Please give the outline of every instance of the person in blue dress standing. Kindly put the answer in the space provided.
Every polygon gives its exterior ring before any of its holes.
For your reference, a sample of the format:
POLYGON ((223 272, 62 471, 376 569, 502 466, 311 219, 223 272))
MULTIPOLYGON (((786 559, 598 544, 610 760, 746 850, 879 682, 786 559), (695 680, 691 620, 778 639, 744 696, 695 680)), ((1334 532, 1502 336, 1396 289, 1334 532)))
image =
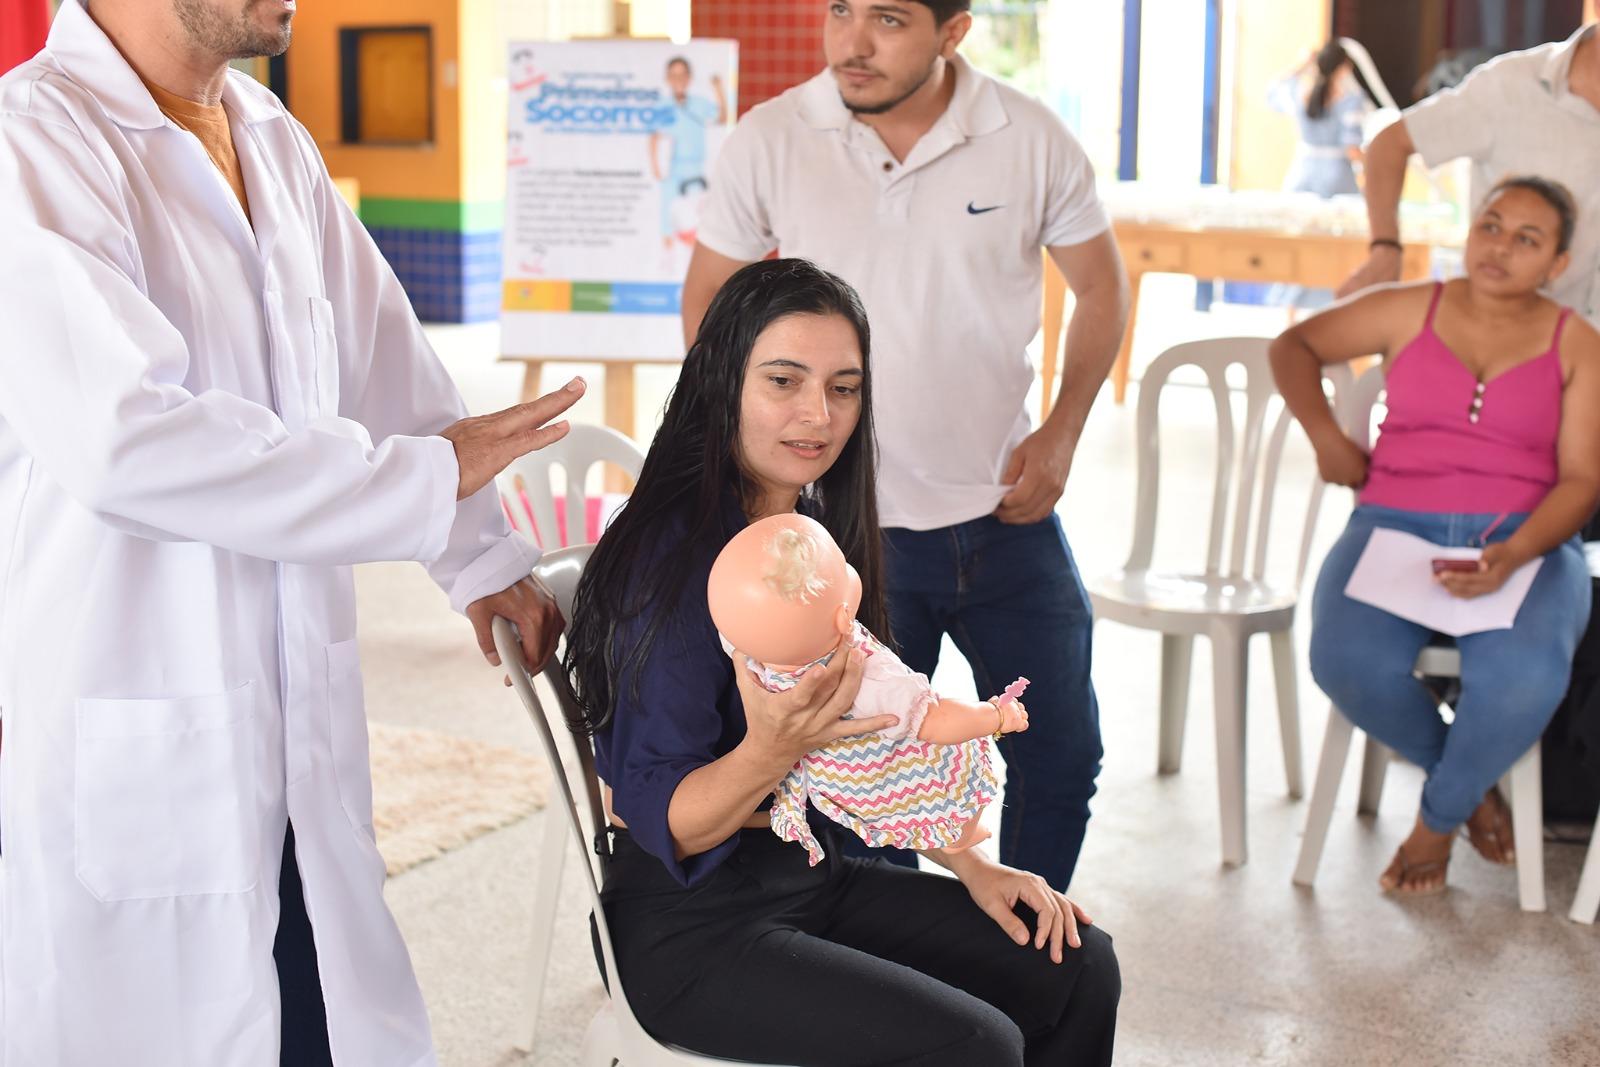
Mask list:
MULTIPOLYGON (((1365 87, 1361 84, 1347 52, 1338 40, 1330 40, 1294 71, 1274 83, 1267 98, 1273 108, 1295 119, 1298 135, 1296 151, 1284 183, 1284 191, 1313 193, 1323 198, 1360 194, 1355 165, 1361 161, 1362 123, 1373 106, 1365 87)), ((1330 289, 1275 285, 1269 302, 1308 310, 1332 303, 1333 295, 1330 289)))
POLYGON ((671 117, 651 132, 649 154, 653 176, 661 185, 660 212, 663 247, 670 252, 673 248, 677 230, 673 208, 679 198, 688 195, 697 182, 704 189, 707 169, 707 130, 709 126, 726 124, 728 117, 727 101, 721 77, 713 73, 710 82, 716 101, 689 93, 694 73, 687 58, 677 56, 668 61, 665 75, 671 98, 671 117), (670 154, 664 168, 659 147, 663 140, 668 141, 670 154))

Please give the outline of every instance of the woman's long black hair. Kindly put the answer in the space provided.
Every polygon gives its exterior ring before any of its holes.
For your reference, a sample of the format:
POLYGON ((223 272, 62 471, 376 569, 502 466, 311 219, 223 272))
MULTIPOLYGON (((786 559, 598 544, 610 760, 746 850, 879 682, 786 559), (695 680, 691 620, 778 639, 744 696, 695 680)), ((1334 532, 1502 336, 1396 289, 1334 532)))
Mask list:
POLYGON ((1321 119, 1327 112, 1334 74, 1344 63, 1350 63, 1353 76, 1358 88, 1373 107, 1382 107, 1377 95, 1368 81, 1360 65, 1356 63, 1339 38, 1327 41, 1315 56, 1316 76, 1305 101, 1306 115, 1312 119, 1321 119))
POLYGON ((1317 74, 1306 100, 1305 107, 1307 116, 1313 120, 1322 118, 1326 114, 1333 76, 1340 67, 1349 61, 1349 56, 1342 44, 1336 39, 1327 42, 1317 53, 1315 63, 1317 74))
POLYGON ((690 349, 631 496, 596 547, 577 587, 564 662, 583 719, 571 728, 591 734, 610 724, 623 684, 637 697, 638 670, 660 635, 661 619, 681 600, 689 575, 704 572, 694 561, 724 545, 731 534, 723 518, 730 493, 749 511, 757 488, 738 462, 741 398, 749 357, 759 335, 776 321, 794 315, 840 315, 856 330, 863 363, 859 422, 836 462, 809 490, 812 514, 828 529, 861 577, 863 594, 858 617, 874 633, 888 638, 881 541, 876 500, 876 447, 873 429, 869 326, 859 297, 847 283, 805 260, 781 259, 750 264, 733 275, 714 298, 690 349), (619 647, 618 635, 625 622, 646 619, 640 639, 619 647), (664 536, 674 542, 664 554, 655 549, 664 536))

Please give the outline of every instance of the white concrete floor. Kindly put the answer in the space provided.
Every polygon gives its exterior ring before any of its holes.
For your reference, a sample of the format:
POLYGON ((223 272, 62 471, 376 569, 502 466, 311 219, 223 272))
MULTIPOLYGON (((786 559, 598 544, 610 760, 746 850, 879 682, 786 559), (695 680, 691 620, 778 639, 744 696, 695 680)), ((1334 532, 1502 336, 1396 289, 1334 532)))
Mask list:
MULTIPOLYGON (((1514 871, 1490 867, 1462 844, 1451 867, 1451 892, 1427 901, 1397 902, 1378 895, 1374 879, 1413 819, 1420 776, 1396 766, 1376 819, 1355 818, 1353 759, 1314 892, 1289 884, 1307 804, 1286 797, 1265 643, 1252 650, 1249 777, 1250 864, 1235 870, 1219 865, 1208 649, 1197 649, 1185 767, 1174 777, 1154 774, 1159 639, 1108 623, 1098 628, 1095 667, 1107 757, 1074 893, 1116 938, 1124 975, 1119 1064, 1600 1064, 1600 930, 1566 921, 1582 849, 1554 843, 1545 849, 1550 914, 1519 913, 1514 871)), ((568 876, 537 1050, 526 1059, 512 1048, 520 1029, 532 878, 541 814, 393 879, 387 894, 411 945, 446 1067, 574 1064, 583 1027, 603 996, 589 948, 580 883, 568 876)), ((414 568, 384 565, 360 573, 367 683, 372 716, 531 748, 534 740, 513 697, 475 655, 468 631, 414 568)), ((1091 418, 1060 510, 1083 572, 1092 574, 1120 564, 1130 541, 1133 501, 1133 405, 1115 407, 1106 390, 1091 418)), ((1212 424, 1207 394, 1183 388, 1163 406, 1163 503, 1157 552, 1179 567, 1199 564, 1210 492, 1212 424)), ((1233 333, 1270 334, 1282 326, 1282 312, 1231 308, 1197 316, 1181 279, 1148 279, 1135 367, 1174 340, 1233 333)), ((514 403, 521 379, 516 368, 497 364, 494 327, 455 327, 429 331, 477 412, 514 403)), ((1290 440, 1272 555, 1278 574, 1291 565, 1313 467, 1303 440, 1290 440)), ((1301 662, 1299 687, 1308 790, 1327 710, 1301 662)), ((675 372, 655 367, 640 372, 640 425, 650 426, 675 372)), ((934 679, 944 692, 973 692, 959 657, 949 646, 934 679)), ((1347 501, 1330 494, 1319 529, 1314 564, 1341 523, 1347 501)), ((575 418, 598 422, 602 408, 598 393, 582 401, 575 418)))

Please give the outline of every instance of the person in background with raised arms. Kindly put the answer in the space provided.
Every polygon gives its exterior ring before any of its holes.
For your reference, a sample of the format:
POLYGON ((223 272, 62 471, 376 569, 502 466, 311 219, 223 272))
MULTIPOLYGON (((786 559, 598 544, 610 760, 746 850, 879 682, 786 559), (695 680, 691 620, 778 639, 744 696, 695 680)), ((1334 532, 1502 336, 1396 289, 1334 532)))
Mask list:
POLYGON ((381 896, 386 870, 375 845, 351 564, 380 560, 422 560, 495 663, 490 624, 497 614, 519 625, 530 663, 549 658, 563 623, 552 598, 528 576, 537 553, 507 527, 491 479, 515 457, 559 439, 582 382, 500 414, 470 418, 392 271, 334 188, 310 135, 266 88, 228 67, 229 59, 282 53, 290 42, 293 2, 270 0, 66 0, 41 53, 0 80, 0 440, 0 701, 7 725, 0 755, 0 1062, 13 1066, 117 1064, 121 1067, 421 1067, 437 1063, 424 1006, 402 938, 381 896))
POLYGON ((1419 101, 1373 139, 1365 155, 1364 187, 1371 239, 1370 257, 1338 290, 1339 297, 1400 277, 1402 245, 1399 224, 1399 205, 1408 159, 1416 152, 1430 168, 1464 156, 1472 161, 1472 196, 1478 197, 1509 174, 1536 174, 1564 185, 1574 196, 1579 216, 1569 252, 1571 265, 1551 282, 1547 295, 1600 325, 1600 168, 1595 167, 1593 146, 1600 142, 1600 40, 1591 21, 1567 40, 1500 56, 1471 72, 1460 85, 1419 101))
POLYGON ((1054 508, 1063 491, 1079 434, 1120 343, 1128 308, 1128 284, 1087 157, 1060 119, 1043 105, 974 69, 956 51, 972 24, 968 0, 836 0, 819 4, 828 70, 746 114, 719 155, 684 291, 684 340, 691 341, 714 294, 735 271, 775 250, 813 260, 858 287, 873 325, 879 384, 874 412, 882 455, 879 482, 892 638, 909 668, 931 675, 947 633, 970 663, 979 692, 996 692, 1018 675, 1032 679, 1029 733, 999 742, 1008 769, 999 840, 1002 861, 1040 873, 1057 889, 1067 888, 1081 848, 1102 752, 1090 669, 1092 612, 1054 508), (1025 350, 1039 328, 1044 250, 1061 268, 1076 297, 1059 397, 1043 426, 1032 427, 1025 402, 1034 376, 1025 350))

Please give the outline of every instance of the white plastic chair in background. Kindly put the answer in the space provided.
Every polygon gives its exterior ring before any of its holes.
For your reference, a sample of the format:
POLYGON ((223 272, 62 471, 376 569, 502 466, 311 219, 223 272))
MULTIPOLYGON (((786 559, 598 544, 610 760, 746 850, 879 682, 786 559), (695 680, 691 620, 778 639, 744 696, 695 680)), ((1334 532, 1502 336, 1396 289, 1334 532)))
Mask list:
MULTIPOLYGON (((1502 786, 1511 806, 1521 909, 1528 911, 1545 911, 1541 765, 1538 741, 1516 761, 1502 786)), ((1330 705, 1325 736, 1308 812, 1306 828, 1292 882, 1309 887, 1314 883, 1355 727, 1335 706, 1330 705)), ((1341 427, 1365 451, 1370 451, 1373 411, 1379 402, 1384 383, 1382 371, 1375 366, 1356 379, 1352 388, 1341 390, 1337 397, 1337 413, 1341 427)), ((1394 755, 1384 744, 1368 736, 1364 751, 1357 814, 1376 814, 1379 805, 1387 766, 1394 755)), ((1456 647, 1431 645, 1421 650, 1412 672, 1420 678, 1456 679, 1460 677, 1460 653, 1456 647)), ((1600 863, 1596 864, 1596 893, 1600 895, 1600 863)))
POLYGON ((1600 820, 1597 820, 1580 878, 1578 889, 1569 916, 1572 921, 1585 924, 1593 924, 1600 913, 1600 820))
POLYGON ((594 465, 608 462, 636 481, 643 464, 644 454, 632 439, 609 427, 575 422, 562 440, 516 460, 495 480, 503 499, 509 502, 508 510, 513 526, 535 543, 551 548, 588 543, 586 486, 589 471, 594 465), (562 525, 558 520, 551 474, 559 466, 565 475, 564 511, 564 540, 555 534, 562 525), (537 531, 529 528, 521 500, 525 493, 537 531))
MULTIPOLYGON (((531 961, 534 983, 531 1007, 536 1022, 547 965, 562 863, 550 857, 566 853, 566 827, 584 859, 582 870, 600 946, 609 997, 588 1024, 579 1056, 580 1067, 704 1067, 732 1062, 700 1055, 659 1042, 645 1031, 631 1011, 618 971, 599 894, 609 856, 607 822, 590 741, 573 736, 565 724, 578 713, 566 676, 554 658, 541 672, 547 692, 553 695, 555 706, 547 711, 523 659, 515 631, 505 620, 496 618, 493 625, 495 644, 516 692, 530 714, 550 768, 554 789, 546 824, 536 896, 535 954, 531 961), (558 745, 558 736, 567 736, 571 746, 558 745)), ((579 577, 594 546, 584 545, 547 552, 533 571, 552 591, 564 613, 569 613, 579 577)))
POLYGON ((1276 394, 1267 355, 1269 338, 1237 337, 1188 342, 1169 349, 1153 362, 1141 380, 1137 421, 1138 478, 1133 547, 1124 568, 1089 584, 1096 617, 1162 633, 1160 718, 1158 768, 1162 774, 1180 770, 1194 638, 1208 637, 1213 651, 1216 744, 1223 863, 1239 865, 1247 860, 1245 781, 1247 655, 1249 638, 1258 632, 1270 634, 1288 795, 1298 798, 1303 789, 1293 622, 1299 584, 1305 568, 1321 496, 1321 485, 1312 485, 1293 584, 1272 584, 1264 576, 1276 479, 1291 416, 1283 409, 1267 431, 1268 404, 1276 394), (1210 386, 1217 417, 1217 460, 1204 568, 1200 574, 1152 570, 1160 471, 1158 408, 1170 375, 1181 366, 1200 369, 1210 386), (1243 424, 1236 424, 1226 371, 1237 364, 1246 372, 1243 424))

